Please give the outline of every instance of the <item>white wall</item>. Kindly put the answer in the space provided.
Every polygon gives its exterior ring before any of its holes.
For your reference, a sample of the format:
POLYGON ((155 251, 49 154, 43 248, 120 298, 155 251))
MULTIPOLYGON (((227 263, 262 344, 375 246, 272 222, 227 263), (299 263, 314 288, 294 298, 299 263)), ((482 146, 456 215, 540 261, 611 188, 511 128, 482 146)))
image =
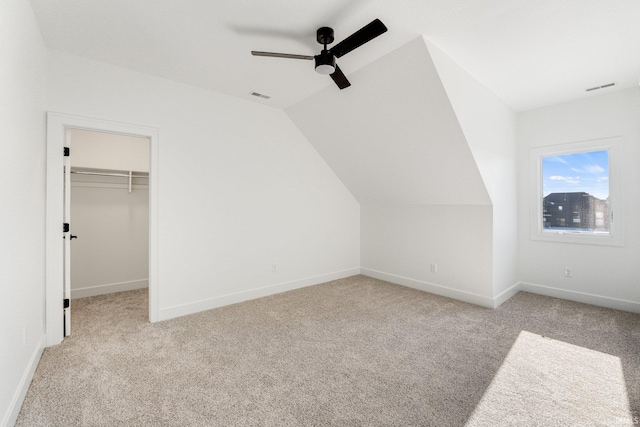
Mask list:
POLYGON ((287 113, 351 190, 361 204, 361 264, 363 274, 484 305, 493 306, 492 261, 492 222, 490 198, 453 107, 422 37, 418 38, 348 76, 353 86, 343 91, 330 87, 287 109, 287 113), (438 263, 438 274, 430 273, 430 263, 438 263))
POLYGON ((71 159, 72 167, 77 167, 97 169, 109 169, 126 171, 149 172, 149 139, 140 137, 102 132, 95 132, 82 129, 71 129, 72 151, 71 159))
POLYGON ((640 208, 640 170, 637 165, 640 158, 640 88, 632 88, 582 100, 535 110, 518 115, 519 162, 520 167, 518 181, 519 206, 520 272, 523 289, 555 296, 633 311, 640 312, 640 223, 637 219, 640 208), (530 239, 530 192, 533 187, 530 181, 529 158, 531 148, 610 137, 620 136, 624 139, 622 170, 622 207, 625 219, 624 246, 618 247, 535 241, 530 239), (564 267, 572 268, 573 278, 564 277, 564 267))
POLYGON ((159 128, 158 205, 158 298, 160 320, 254 297, 358 273, 359 263, 359 204, 282 111, 56 51, 48 51, 47 110, 159 128), (277 264, 277 272, 272 272, 273 264, 277 264))
POLYGON ((25 0, 3 0, 0 4, 0 137, 3 154, 0 158, 0 223, 2 227, 2 243, 0 247, 0 289, 3 302, 0 319, 0 426, 11 425, 15 420, 44 344, 44 305, 45 161, 43 87, 44 46, 29 3, 25 0), (26 342, 23 334, 26 329, 26 342))
POLYGON ((429 41, 425 40, 430 53, 465 136, 491 199, 493 210, 492 226, 493 224, 493 296, 498 298, 497 305, 512 295, 518 282, 517 196, 517 169, 516 114, 500 99, 464 70, 439 48, 429 41))
POLYGON ((361 220, 361 252, 363 274, 411 287, 488 307, 493 307, 492 293, 492 229, 489 225, 492 219, 492 207, 484 205, 433 205, 429 206, 391 205, 363 205, 361 220), (436 271, 431 271, 431 264, 436 264, 436 271))
POLYGON ((362 204, 431 205, 486 205, 491 203, 484 183, 451 103, 422 37, 421 36, 348 76, 353 85, 343 91, 331 86, 287 109, 288 115, 362 204))

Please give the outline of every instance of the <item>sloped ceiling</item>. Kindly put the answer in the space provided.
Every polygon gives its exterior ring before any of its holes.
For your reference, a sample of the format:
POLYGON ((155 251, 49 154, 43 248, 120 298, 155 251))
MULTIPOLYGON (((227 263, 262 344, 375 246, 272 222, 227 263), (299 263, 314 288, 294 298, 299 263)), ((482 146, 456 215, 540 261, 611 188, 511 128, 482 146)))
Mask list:
POLYGON ((619 0, 607 3, 600 0, 496 0, 488 3, 469 0, 408 0, 400 2, 381 0, 328 0, 313 3, 273 0, 30 0, 45 42, 48 47, 284 109, 361 203, 430 204, 486 204, 491 203, 477 166, 421 36, 427 39, 516 112, 636 86, 640 69, 640 0, 619 0), (329 78, 314 72, 311 62, 250 56, 251 49, 312 55, 319 53, 314 31, 325 24, 334 28, 337 42, 375 18, 381 18, 390 31, 339 59, 339 65, 354 85, 340 92, 329 78), (588 93, 584 89, 615 82, 614 86, 588 93), (252 90, 272 96, 268 100, 250 96, 252 90))
POLYGON ((380 18, 390 30, 384 35, 340 59, 338 64, 356 87, 355 72, 422 34, 517 112, 638 85, 640 71, 640 0, 497 0, 485 1, 463 0, 325 0, 316 2, 283 0, 30 0, 46 45, 51 48, 216 91, 279 108, 287 108, 328 86, 337 91, 330 78, 315 73, 311 61, 251 57, 250 50, 257 50, 316 55, 321 48, 315 39, 315 30, 322 26, 334 27, 337 43, 375 18, 380 18), (615 87, 586 93, 585 89, 610 83, 617 82, 615 87), (250 96, 252 90, 272 96, 269 100, 250 96))
POLYGON ((428 51, 423 38, 419 37, 355 73, 354 77, 362 84, 352 86, 349 91, 336 92, 333 88, 327 88, 285 110, 293 121, 359 201, 366 204, 479 205, 491 203, 475 162, 428 51))

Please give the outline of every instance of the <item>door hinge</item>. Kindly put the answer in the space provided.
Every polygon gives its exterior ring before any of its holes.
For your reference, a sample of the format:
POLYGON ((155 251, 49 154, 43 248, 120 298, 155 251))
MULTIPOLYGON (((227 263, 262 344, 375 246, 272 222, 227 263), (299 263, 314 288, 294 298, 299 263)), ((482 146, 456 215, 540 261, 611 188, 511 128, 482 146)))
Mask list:
POLYGON ((64 147, 64 156, 66 157, 70 156, 70 148, 68 147, 64 147))
POLYGON ((70 299, 66 298, 68 299, 63 299, 63 308, 65 309, 70 307, 70 299))
POLYGON ((68 223, 63 223, 63 232, 69 232, 70 230, 70 224, 68 223))

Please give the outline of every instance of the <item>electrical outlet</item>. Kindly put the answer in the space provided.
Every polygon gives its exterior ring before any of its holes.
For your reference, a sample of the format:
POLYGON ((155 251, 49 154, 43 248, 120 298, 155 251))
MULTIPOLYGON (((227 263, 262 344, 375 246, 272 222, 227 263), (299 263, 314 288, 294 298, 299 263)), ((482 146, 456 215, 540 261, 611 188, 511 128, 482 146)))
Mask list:
POLYGON ((23 328, 23 347, 26 346, 27 340, 27 328, 25 325, 23 328))
POLYGON ((272 263, 272 272, 275 272, 273 273, 277 272, 278 268, 278 265, 274 263, 273 265, 272 263))
POLYGON ((571 268, 567 267, 566 267, 564 271, 564 276, 567 277, 572 277, 572 272, 571 268))
POLYGON ((430 266, 430 271, 433 273, 437 273, 438 269, 438 265, 435 263, 431 263, 430 266))

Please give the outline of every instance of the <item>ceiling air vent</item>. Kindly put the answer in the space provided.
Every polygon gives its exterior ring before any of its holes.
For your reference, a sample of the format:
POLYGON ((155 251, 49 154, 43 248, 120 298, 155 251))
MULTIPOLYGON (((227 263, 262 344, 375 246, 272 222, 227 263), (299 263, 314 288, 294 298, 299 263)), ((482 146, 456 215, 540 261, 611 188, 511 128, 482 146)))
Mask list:
POLYGON ((265 99, 270 99, 270 96, 266 95, 256 92, 250 92, 250 95, 265 99))
POLYGON ((609 83, 603 85, 590 88, 586 89, 586 92, 595 91, 593 90, 603 89, 609 87, 611 87, 615 85, 615 83, 609 83))

